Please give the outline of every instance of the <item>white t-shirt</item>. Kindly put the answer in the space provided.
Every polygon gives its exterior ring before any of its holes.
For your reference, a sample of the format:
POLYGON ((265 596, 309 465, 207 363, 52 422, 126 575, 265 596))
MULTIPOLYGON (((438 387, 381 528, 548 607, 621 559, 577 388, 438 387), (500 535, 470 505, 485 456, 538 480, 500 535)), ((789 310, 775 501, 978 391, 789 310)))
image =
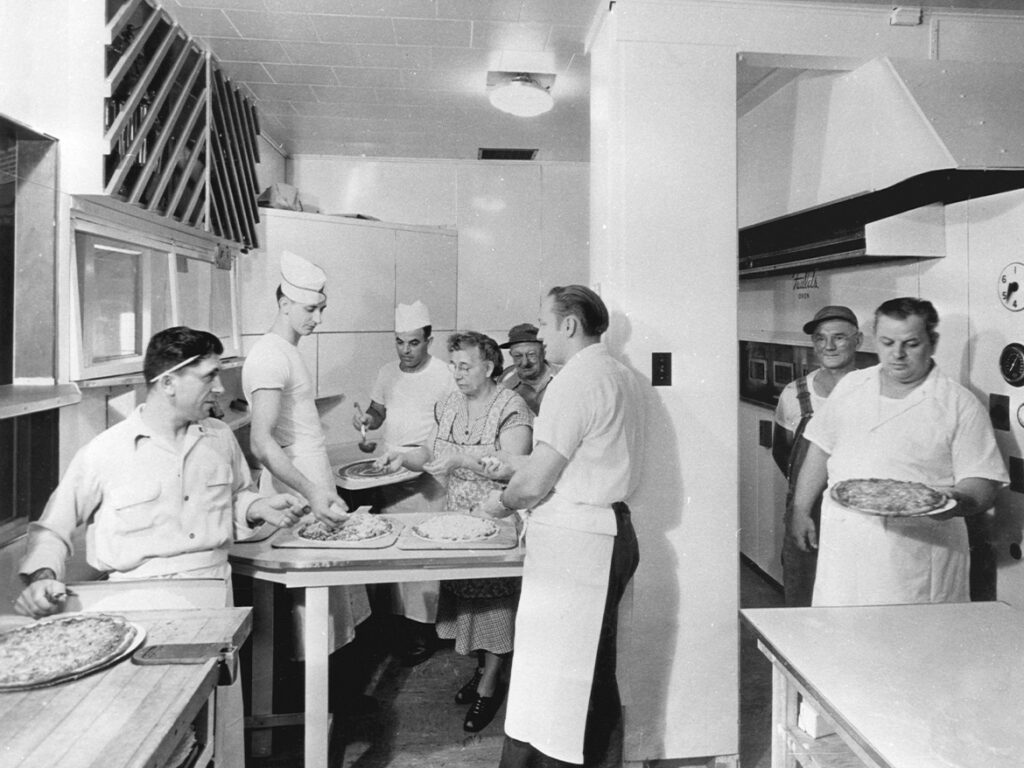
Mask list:
MULTIPOLYGON (((791 433, 795 433, 801 418, 801 412, 795 380, 786 385, 780 395, 774 418, 775 422, 791 433)), ((827 399, 817 394, 814 385, 814 380, 820 369, 816 369, 807 375, 807 386, 811 396, 811 404, 812 410, 815 414, 823 407, 827 399)))
MULTIPOLYGON (((631 371, 611 356, 602 342, 587 347, 572 356, 547 388, 542 411, 534 423, 534 444, 545 443, 569 461, 554 486, 554 493, 562 502, 608 509, 613 502, 626 500, 636 487, 642 458, 642 445, 645 414, 644 397, 638 381, 631 371)), ((604 514, 600 520, 578 517, 571 527, 615 534, 614 518, 604 514)))
POLYGON ((445 397, 454 387, 454 379, 447 365, 436 357, 430 356, 426 365, 414 372, 402 372, 397 360, 382 366, 371 390, 371 400, 385 406, 387 413, 382 429, 383 439, 393 446, 426 444, 434 428, 434 404, 445 397))
POLYGON ((315 402, 315 392, 312 379, 297 348, 275 333, 267 333, 258 340, 246 357, 242 371, 243 389, 251 404, 254 391, 262 389, 276 389, 282 392, 279 416, 273 430, 273 438, 283 448, 298 444, 304 449, 324 447, 325 439, 315 402))

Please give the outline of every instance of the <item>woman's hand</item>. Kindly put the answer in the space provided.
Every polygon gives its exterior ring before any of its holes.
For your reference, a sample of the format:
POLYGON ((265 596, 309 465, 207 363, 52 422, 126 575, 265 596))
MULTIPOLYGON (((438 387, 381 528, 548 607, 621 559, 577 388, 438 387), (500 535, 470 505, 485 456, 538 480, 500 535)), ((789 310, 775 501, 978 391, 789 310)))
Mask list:
POLYGON ((373 465, 375 469, 392 473, 400 471, 404 466, 404 452, 389 447, 381 456, 375 459, 373 465))
POLYGON ((510 479, 515 471, 510 454, 500 451, 499 452, 480 458, 481 474, 490 479, 501 481, 506 481, 510 479))
POLYGON ((435 476, 443 476, 448 474, 453 470, 462 468, 483 474, 481 465, 479 461, 473 457, 463 454, 454 453, 435 458, 424 464, 423 470, 435 476))

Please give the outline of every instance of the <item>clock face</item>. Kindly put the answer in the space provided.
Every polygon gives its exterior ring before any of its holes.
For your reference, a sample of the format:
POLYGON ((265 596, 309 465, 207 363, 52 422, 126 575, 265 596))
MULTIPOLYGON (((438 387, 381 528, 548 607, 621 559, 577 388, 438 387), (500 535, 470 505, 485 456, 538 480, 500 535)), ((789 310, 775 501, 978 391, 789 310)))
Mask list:
POLYGON ((1024 346, 1017 343, 1012 343, 1005 346, 999 358, 1000 371, 1005 381, 1014 386, 1024 386, 1024 346))
POLYGON ((1024 264, 1017 262, 1012 262, 1005 267, 1000 274, 997 288, 999 297, 1004 307, 1012 311, 1019 311, 1024 310, 1024 264))

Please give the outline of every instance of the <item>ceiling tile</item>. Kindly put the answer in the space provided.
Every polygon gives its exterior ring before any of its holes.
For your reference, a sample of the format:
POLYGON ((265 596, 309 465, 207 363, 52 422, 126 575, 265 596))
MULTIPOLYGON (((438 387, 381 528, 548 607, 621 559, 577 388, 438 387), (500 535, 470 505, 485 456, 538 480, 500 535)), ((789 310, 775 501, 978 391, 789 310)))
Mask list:
POLYGON ((552 23, 567 22, 578 25, 582 20, 588 29, 591 22, 598 10, 607 5, 607 0, 559 0, 555 2, 548 0, 522 0, 521 14, 518 20, 522 22, 545 22, 552 23))
POLYGON ((585 41, 587 32, 586 28, 561 25, 553 25, 550 30, 545 49, 566 53, 585 53, 585 41))
POLYGON ((430 49, 431 59, 431 67, 435 69, 477 69, 483 71, 491 68, 492 62, 496 60, 499 54, 483 49, 434 47, 430 49))
POLYGON ((323 42, 337 42, 359 44, 378 44, 393 45, 396 41, 390 18, 374 17, 354 17, 323 15, 309 16, 316 28, 318 39, 323 42))
POLYGON ((265 0, 171 0, 168 2, 165 0, 164 6, 172 10, 174 5, 189 8, 214 8, 222 10, 232 9, 241 10, 256 10, 261 11, 266 9, 265 0))
POLYGON ((531 51, 540 51, 544 50, 550 30, 550 25, 539 23, 524 24, 518 23, 486 22, 474 22, 472 48, 492 48, 531 51))
POLYGON ((397 69, 372 68, 351 68, 339 67, 334 70, 339 85, 350 87, 367 88, 392 88, 401 87, 402 83, 401 70, 397 69))
POLYGON ((238 37, 239 33, 221 10, 202 9, 176 8, 172 14, 176 20, 190 35, 200 37, 209 36, 232 37, 238 37))
POLYGON ((478 20, 506 21, 514 22, 519 20, 521 0, 437 0, 437 14, 439 18, 478 20))
MULTIPOLYGON (((466 78, 462 70, 402 70, 400 82, 391 87, 400 87, 410 89, 416 89, 450 91, 459 90, 466 78)), ((483 74, 480 78, 481 85, 485 84, 486 80, 483 74)))
POLYGON ((290 84, 286 85, 278 84, 252 84, 251 89, 256 96, 258 100, 267 99, 279 101, 313 101, 317 100, 310 86, 290 84))
POLYGON ((316 33, 308 16, 288 13, 267 13, 244 11, 226 11, 229 19, 243 37, 270 40, 316 40, 316 33))
POLYGON ((226 75, 233 81, 242 81, 250 83, 273 83, 275 81, 266 70, 262 64, 255 62, 234 62, 220 61, 221 65, 226 75))
POLYGON ((345 44, 331 43, 285 42, 280 44, 288 58, 285 63, 309 65, 336 66, 356 66, 360 63, 353 47, 345 44))
MULTIPOLYGON (((258 108, 258 112, 261 117, 267 115, 289 115, 298 114, 293 102, 265 100, 260 100, 258 108)), ((309 102, 300 102, 305 107, 309 102)))
POLYGON ((259 62, 276 63, 288 63, 289 59, 282 44, 275 41, 253 40, 225 38, 209 38, 204 40, 221 61, 259 62))
POLYGON ((292 83, 314 85, 339 85, 338 81, 331 67, 323 66, 297 65, 288 64, 267 64, 267 69, 276 83, 287 84, 292 83))
POLYGON ((472 25, 469 21, 455 20, 422 20, 397 19, 393 20, 397 42, 401 45, 427 45, 452 47, 457 46, 469 46, 472 38, 472 25))
POLYGON ((405 69, 418 69, 432 67, 431 48, 419 46, 357 45, 352 47, 360 66, 405 69))
POLYGON ((348 87, 335 87, 313 86, 312 91, 317 101, 324 102, 374 103, 378 101, 376 89, 348 87))

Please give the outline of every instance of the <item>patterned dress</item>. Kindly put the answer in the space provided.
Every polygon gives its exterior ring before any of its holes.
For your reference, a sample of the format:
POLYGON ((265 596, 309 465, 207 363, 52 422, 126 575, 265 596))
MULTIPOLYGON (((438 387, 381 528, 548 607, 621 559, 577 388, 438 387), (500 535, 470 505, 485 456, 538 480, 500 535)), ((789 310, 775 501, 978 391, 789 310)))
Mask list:
MULTIPOLYGON (((515 615, 521 579, 517 578, 496 578, 447 581, 443 582, 439 603, 436 630, 439 637, 456 640, 456 651, 462 655, 483 649, 496 654, 512 652, 515 615)), ((466 397, 459 391, 454 391, 435 405, 435 417, 438 427, 432 453, 437 458, 459 452, 479 458, 501 449, 501 433, 516 426, 532 426, 533 414, 523 397, 499 386, 483 416, 469 420, 466 397)), ((445 511, 456 513, 469 513, 494 490, 503 488, 503 483, 486 478, 468 469, 458 468, 448 474, 445 511)))

